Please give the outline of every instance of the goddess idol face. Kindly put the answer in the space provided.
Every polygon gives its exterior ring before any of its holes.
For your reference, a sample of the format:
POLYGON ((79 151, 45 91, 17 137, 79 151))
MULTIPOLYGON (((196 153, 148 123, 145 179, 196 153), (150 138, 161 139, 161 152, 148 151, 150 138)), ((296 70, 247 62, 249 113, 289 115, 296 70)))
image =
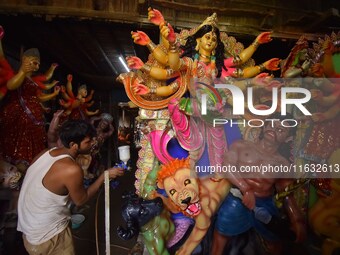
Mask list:
POLYGON ((30 65, 33 71, 35 72, 39 70, 40 64, 40 58, 36 57, 30 57, 30 65))
POLYGON ((214 30, 203 35, 201 39, 200 40, 199 47, 200 45, 200 52, 203 53, 207 53, 211 54, 214 49, 216 48, 217 44, 217 36, 214 30), (201 51, 202 49, 202 52, 201 51))

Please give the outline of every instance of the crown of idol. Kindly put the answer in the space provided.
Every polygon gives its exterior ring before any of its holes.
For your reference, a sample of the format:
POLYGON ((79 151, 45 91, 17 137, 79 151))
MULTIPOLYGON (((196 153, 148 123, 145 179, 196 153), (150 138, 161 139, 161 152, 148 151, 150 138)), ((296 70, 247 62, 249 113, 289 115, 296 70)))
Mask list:
POLYGON ((211 16, 207 17, 199 27, 200 28, 204 26, 205 25, 210 25, 215 28, 218 28, 218 23, 217 14, 215 13, 214 12, 211 16))
POLYGON ((218 14, 214 13, 213 14, 205 19, 202 24, 190 30, 187 36, 191 36, 193 35, 205 25, 209 25, 213 27, 218 29, 218 22, 217 15, 218 14))
POLYGON ((177 39, 181 45, 185 45, 186 41, 187 41, 188 37, 192 36, 205 25, 209 25, 213 27, 215 29, 219 29, 218 26, 218 22, 217 15, 218 14, 214 13, 213 14, 205 19, 200 25, 189 30, 184 29, 184 30, 180 31, 182 32, 178 35, 177 39))
POLYGON ((82 85, 78 87, 78 91, 83 90, 81 89, 87 90, 87 85, 86 84, 82 84, 82 85))

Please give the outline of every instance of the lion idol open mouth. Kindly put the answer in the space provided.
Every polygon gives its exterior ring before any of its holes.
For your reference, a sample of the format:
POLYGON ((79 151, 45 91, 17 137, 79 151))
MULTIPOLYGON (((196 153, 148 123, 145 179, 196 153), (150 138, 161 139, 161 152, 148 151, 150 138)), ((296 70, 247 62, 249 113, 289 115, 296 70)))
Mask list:
POLYGON ((197 216, 201 211, 201 206, 199 202, 195 202, 197 203, 189 203, 188 206, 185 211, 187 211, 185 212, 191 216, 197 216))

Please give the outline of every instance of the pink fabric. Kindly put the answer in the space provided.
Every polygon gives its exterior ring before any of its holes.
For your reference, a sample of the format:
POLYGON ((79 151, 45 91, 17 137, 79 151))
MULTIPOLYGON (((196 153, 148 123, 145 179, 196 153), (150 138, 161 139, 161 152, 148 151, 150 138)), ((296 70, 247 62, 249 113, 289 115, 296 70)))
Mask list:
POLYGON ((237 68, 229 68, 226 70, 222 68, 222 71, 221 78, 229 77, 231 77, 229 76, 234 77, 234 73, 236 69, 237 68))
POLYGON ((221 78, 224 79, 226 77, 230 77, 230 76, 234 77, 234 73, 237 68, 233 67, 234 65, 233 60, 234 62, 234 58, 233 57, 229 57, 231 58, 224 59, 224 65, 225 68, 226 69, 222 68, 221 78))
POLYGON ((168 163, 170 161, 175 160, 170 155, 167 150, 167 145, 171 138, 169 134, 167 134, 165 130, 155 130, 148 134, 148 136, 154 153, 161 163, 164 164, 168 163))
POLYGON ((174 99, 170 101, 170 102, 168 107, 172 122, 172 124, 176 134, 176 137, 181 146, 186 150, 190 151, 191 150, 195 150, 200 147, 201 147, 203 142, 203 138, 201 134, 198 130, 197 124, 194 120, 190 120, 189 116, 188 116, 183 112, 179 109, 178 103, 178 99, 174 99))
POLYGON ((234 66, 234 62, 233 64, 234 59, 235 58, 232 57, 224 59, 224 66, 227 68, 234 66))

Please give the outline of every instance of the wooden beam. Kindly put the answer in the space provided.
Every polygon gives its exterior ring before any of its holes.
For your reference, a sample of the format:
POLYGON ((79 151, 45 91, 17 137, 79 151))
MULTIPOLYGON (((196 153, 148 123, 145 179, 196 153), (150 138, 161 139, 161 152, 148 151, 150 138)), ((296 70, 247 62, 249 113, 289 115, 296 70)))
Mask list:
POLYGON ((215 12, 218 14, 222 14, 232 16, 240 15, 244 16, 249 15, 255 16, 253 15, 260 16, 266 16, 267 14, 266 8, 265 11, 259 11, 254 9, 248 8, 249 9, 241 8, 236 8, 229 6, 227 8, 223 7, 206 6, 202 5, 196 5, 184 3, 166 1, 162 0, 150 0, 150 5, 153 6, 153 5, 171 9, 178 11, 184 11, 188 12, 195 13, 207 14, 215 12))
POLYGON ((101 70, 97 64, 84 48, 84 47, 85 46, 81 45, 80 40, 76 40, 75 38, 77 35, 77 33, 73 33, 69 30, 73 28, 74 27, 66 26, 61 27, 61 23, 58 23, 57 27, 60 34, 65 36, 67 38, 62 38, 74 45, 72 46, 81 52, 80 53, 85 57, 85 58, 92 66, 98 73, 101 73, 101 70))
MULTIPOLYGON (((115 75, 118 75, 119 73, 115 67, 113 65, 111 61, 108 57, 106 53, 103 49, 101 45, 98 41, 96 37, 97 36, 92 36, 92 41, 96 47, 100 52, 103 58, 104 58, 108 65, 115 75)), ((90 29, 90 34, 94 35, 96 34, 94 30, 90 26, 89 31, 90 29)))
MULTIPOLYGON (((332 17, 336 17, 340 21, 340 19, 339 10, 334 8, 330 8, 322 14, 319 18, 315 19, 315 20, 313 23, 309 24, 306 30, 307 31, 313 31, 313 30, 318 28, 319 24, 320 25, 328 19, 332 17)), ((340 22, 338 23, 333 25, 337 25, 338 29, 340 28, 340 22)))
POLYGON ((35 16, 39 16, 44 17, 49 20, 58 17, 60 18, 75 17, 82 20, 103 20, 107 22, 141 23, 148 24, 149 22, 146 15, 141 17, 138 13, 128 13, 116 11, 112 12, 92 10, 90 9, 74 8, 70 8, 54 6, 33 6, 22 4, 14 4, 2 3, 2 0, 0 3, 0 13, 9 15, 26 14, 31 14, 35 16))
MULTIPOLYGON (((300 17, 300 13, 317 18, 321 16, 322 12, 315 12, 308 10, 300 10, 284 7, 283 2, 280 6, 251 2, 244 0, 230 0, 230 4, 235 8, 222 8, 210 6, 199 6, 190 4, 166 1, 162 0, 149 0, 148 2, 153 5, 171 9, 176 13, 184 12, 193 13, 201 13, 216 12, 226 16, 254 17, 258 18, 258 25, 248 23, 240 25, 233 21, 224 22, 222 17, 219 23, 222 31, 239 35, 246 34, 256 35, 260 31, 264 29, 260 26, 263 19, 268 13, 267 9, 277 11, 278 18, 282 17, 283 13, 288 12, 293 13, 293 16, 300 17), (236 7, 242 5, 250 6, 247 8, 236 7)), ((38 15, 44 17, 49 17, 52 19, 56 17, 75 17, 81 20, 85 19, 102 20, 106 22, 116 22, 133 24, 139 24, 141 26, 152 26, 145 15, 136 12, 126 13, 119 11, 100 11, 85 9, 68 8, 53 6, 30 6, 22 4, 16 4, 0 3, 0 13, 5 13, 9 15, 14 15, 20 13, 30 13, 33 15, 38 15)), ((290 38, 298 39, 304 32, 313 32, 304 28, 304 23, 299 26, 293 26, 288 29, 280 24, 275 24, 273 30, 277 36, 287 33, 290 38)), ((203 20, 185 18, 180 15, 174 18, 167 17, 171 23, 173 20, 173 25, 179 28, 190 28, 196 26, 203 20)), ((319 33, 327 32, 326 28, 319 33)))

